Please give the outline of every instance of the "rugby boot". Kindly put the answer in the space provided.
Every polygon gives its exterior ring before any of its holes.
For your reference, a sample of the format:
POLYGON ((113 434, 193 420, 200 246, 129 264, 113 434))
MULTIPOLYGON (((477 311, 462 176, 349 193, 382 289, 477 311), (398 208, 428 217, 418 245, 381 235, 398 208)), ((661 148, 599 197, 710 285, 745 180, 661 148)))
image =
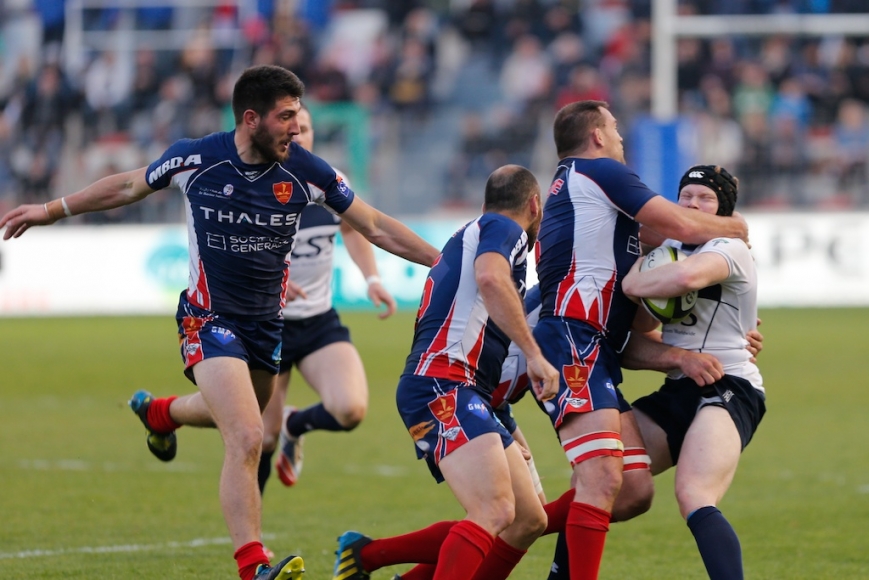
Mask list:
POLYGON ((275 467, 280 480, 284 485, 289 487, 295 485, 302 470, 303 458, 303 454, 302 447, 304 436, 295 437, 290 434, 287 427, 288 421, 292 414, 298 410, 294 407, 288 406, 283 408, 283 417, 279 443, 280 453, 277 461, 275 467))
POLYGON ((162 461, 167 462, 172 460, 176 456, 177 450, 177 439, 174 431, 167 433, 158 433, 154 432, 149 423, 147 417, 147 412, 153 400, 153 396, 148 391, 142 390, 138 390, 127 403, 133 411, 139 418, 146 428, 148 434, 146 439, 148 447, 152 454, 162 461))
POLYGON ((332 580, 368 580, 370 576, 369 572, 365 571, 362 565, 360 552, 363 547, 371 542, 371 538, 355 531, 347 531, 338 538, 338 548, 336 552, 336 559, 333 571, 332 580))
POLYGON ((302 578, 305 572, 303 559, 299 556, 291 555, 281 561, 273 567, 266 564, 261 564, 256 571, 253 580, 298 580, 302 578))

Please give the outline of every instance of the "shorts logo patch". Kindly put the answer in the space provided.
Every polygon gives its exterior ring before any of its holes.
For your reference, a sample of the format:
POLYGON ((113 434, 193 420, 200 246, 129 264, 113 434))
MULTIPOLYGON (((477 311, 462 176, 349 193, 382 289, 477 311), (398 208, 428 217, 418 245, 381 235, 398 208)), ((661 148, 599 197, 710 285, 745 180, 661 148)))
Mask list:
POLYGON ((211 333, 217 336, 218 340, 225 345, 231 342, 236 339, 236 337, 233 332, 228 329, 219 327, 214 327, 211 329, 211 333))
POLYGON ((586 388, 589 372, 589 368, 585 366, 573 364, 571 365, 564 365, 562 368, 562 374, 569 389, 574 393, 578 393, 586 388))
POLYGON ((734 393, 730 390, 728 388, 721 396, 724 401, 724 402, 729 403, 732 398, 734 397, 734 393))
POLYGON ((186 353, 189 355, 193 355, 199 350, 200 346, 200 344, 196 343, 188 343, 186 346, 186 353))
POLYGON ((486 406, 482 401, 475 397, 472 401, 467 404, 467 407, 469 411, 482 418, 485 419, 489 417, 489 412, 486 406))
POLYGON ((411 427, 408 431, 414 441, 418 441, 425 437, 434 427, 434 421, 425 421, 427 422, 420 423, 411 427))
POLYGON ((450 441, 455 441, 461 432, 462 431, 461 427, 456 426, 451 428, 447 429, 440 434, 441 437, 450 441))
POLYGON ((203 319, 190 316, 185 316, 182 321, 182 326, 186 335, 190 335, 195 333, 199 331, 203 327, 204 323, 203 319))
POLYGON ((568 405, 574 408, 580 409, 581 408, 588 404, 589 400, 590 399, 578 397, 569 397, 565 399, 565 400, 568 405))
POLYGON ((286 204, 290 199, 292 195, 293 191, 293 184, 290 182, 281 182, 273 184, 273 192, 277 200, 282 204, 286 204))
POLYGON ((456 400, 455 392, 450 392, 452 393, 440 396, 435 400, 429 403, 428 404, 430 410, 441 423, 450 423, 455 416, 456 400))

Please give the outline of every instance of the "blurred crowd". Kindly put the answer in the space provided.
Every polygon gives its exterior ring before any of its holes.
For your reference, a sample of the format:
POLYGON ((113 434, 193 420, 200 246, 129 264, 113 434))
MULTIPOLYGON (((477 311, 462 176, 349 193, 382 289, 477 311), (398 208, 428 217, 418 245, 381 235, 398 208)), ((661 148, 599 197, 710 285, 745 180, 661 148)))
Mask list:
MULTIPOLYGON (((552 170, 551 121, 558 107, 581 98, 609 101, 628 142, 634 121, 649 114, 651 94, 651 0, 357 0, 231 0, 136 7, 136 3, 91 2, 71 20, 63 0, 1 0, 0 19, 0 212, 19 202, 42 202, 76 189, 104 175, 145 165, 179 137, 197 137, 233 126, 229 105, 232 83, 246 65, 264 63, 280 64, 296 72, 307 85, 307 100, 318 104, 351 103, 366 114, 371 191, 387 192, 374 200, 386 211, 405 211, 399 200, 426 200, 410 207, 476 205, 480 184, 495 167, 507 162, 526 164, 546 179, 552 170), (405 182, 394 175, 415 166, 415 180, 405 182)), ((678 40, 679 109, 690 127, 695 161, 725 164, 743 179, 746 206, 780 208, 848 208, 869 206, 869 30, 866 37, 743 37, 678 40)), ((866 0, 681 0, 680 14, 869 13, 866 0)), ((153 202, 77 219, 94 223, 183 221, 179 195, 160 191, 153 202)))

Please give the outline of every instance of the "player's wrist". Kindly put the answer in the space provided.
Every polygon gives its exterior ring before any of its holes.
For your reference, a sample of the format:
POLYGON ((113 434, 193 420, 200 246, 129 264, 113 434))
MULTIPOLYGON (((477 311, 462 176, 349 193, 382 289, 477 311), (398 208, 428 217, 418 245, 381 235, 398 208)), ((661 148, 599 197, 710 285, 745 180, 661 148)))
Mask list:
POLYGON ((381 284, 381 280, 379 276, 375 274, 376 275, 371 275, 365 278, 366 283, 369 287, 374 284, 381 284))
POLYGON ((53 222, 72 215, 65 203, 65 201, 62 197, 61 199, 55 199, 43 204, 43 207, 49 219, 53 222))

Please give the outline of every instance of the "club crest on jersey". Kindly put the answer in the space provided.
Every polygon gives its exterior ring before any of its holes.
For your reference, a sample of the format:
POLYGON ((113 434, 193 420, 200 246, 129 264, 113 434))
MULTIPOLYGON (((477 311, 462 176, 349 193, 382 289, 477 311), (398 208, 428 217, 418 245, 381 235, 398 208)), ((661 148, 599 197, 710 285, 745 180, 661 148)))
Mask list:
POLYGON ((229 196, 233 193, 234 188, 232 184, 228 184, 224 186, 223 190, 222 190, 224 195, 229 196))
POLYGON ((451 422, 455 415, 456 405, 456 400, 455 393, 451 393, 441 396, 427 404, 433 415, 441 422, 445 424, 451 422))
POLYGON ((286 204, 290 199, 292 195, 293 189, 293 184, 290 182, 281 182, 273 184, 273 192, 277 200, 282 204, 286 204))

